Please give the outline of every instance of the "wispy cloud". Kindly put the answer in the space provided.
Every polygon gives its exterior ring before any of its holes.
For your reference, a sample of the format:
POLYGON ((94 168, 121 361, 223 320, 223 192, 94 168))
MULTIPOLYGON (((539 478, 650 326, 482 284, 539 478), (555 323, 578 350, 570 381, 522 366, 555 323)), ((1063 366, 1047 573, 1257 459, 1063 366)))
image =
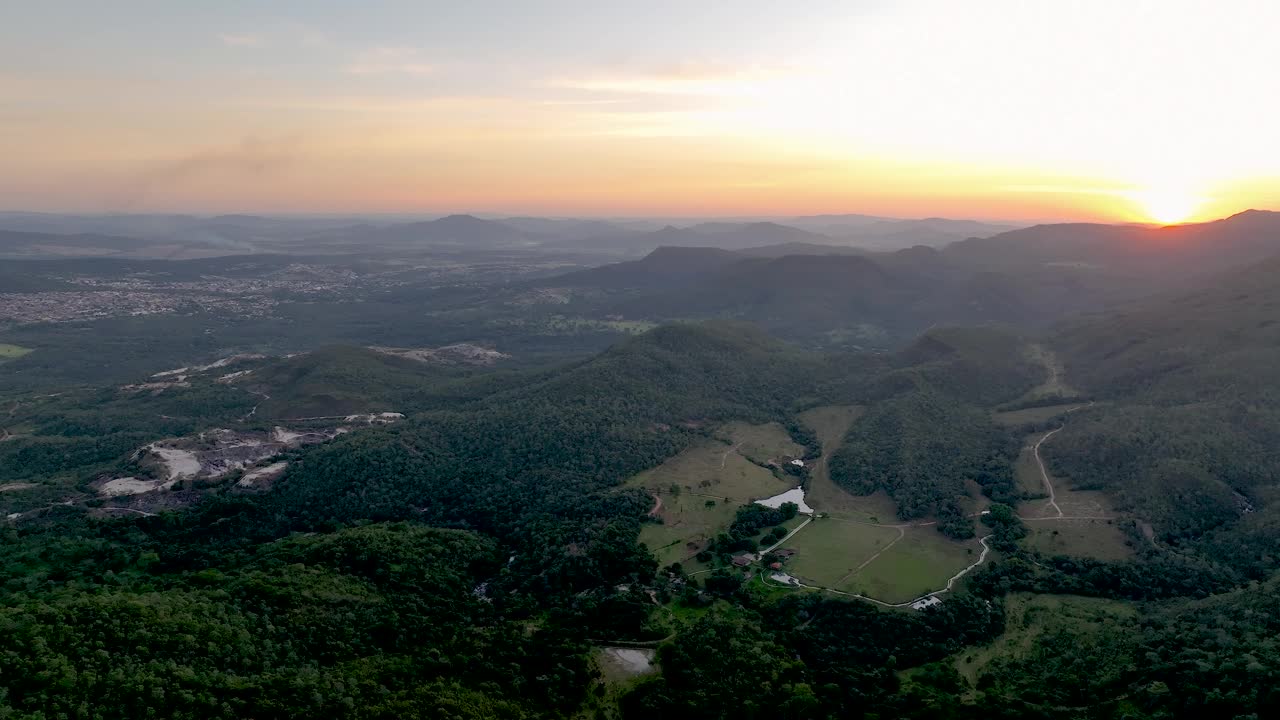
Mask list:
POLYGON ((282 25, 269 25, 260 29, 218 33, 216 37, 218 41, 229 47, 254 48, 273 46, 310 47, 320 47, 330 43, 329 33, 307 25, 298 23, 289 23, 282 25))
POLYGON ((256 33, 221 33, 217 37, 224 45, 235 47, 260 47, 266 44, 266 39, 263 35, 256 33))
POLYGON ((761 92, 764 88, 801 72, 800 68, 785 65, 774 67, 752 66, 735 66, 721 63, 687 62, 636 70, 624 69, 575 77, 555 78, 549 82, 553 87, 599 93, 649 95, 749 96, 761 92))
POLYGON ((434 74, 439 66, 427 61, 417 49, 409 47, 377 47, 359 53, 346 68, 347 73, 354 75, 415 75, 420 76, 434 74))

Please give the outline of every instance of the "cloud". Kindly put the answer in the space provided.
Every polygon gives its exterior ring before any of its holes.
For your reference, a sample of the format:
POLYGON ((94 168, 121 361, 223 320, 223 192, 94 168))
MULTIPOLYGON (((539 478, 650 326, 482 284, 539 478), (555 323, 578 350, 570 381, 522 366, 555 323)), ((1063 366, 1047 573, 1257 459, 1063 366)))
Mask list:
POLYGON ((786 65, 768 67, 756 65, 736 66, 720 63, 686 62, 643 69, 601 73, 578 77, 552 79, 550 83, 553 87, 599 93, 649 95, 747 96, 758 94, 770 86, 798 74, 801 69, 786 65))
POLYGON ((437 71, 438 66, 425 60, 417 49, 408 47, 377 47, 359 53, 346 68, 346 73, 354 75, 404 75, 423 76, 433 74, 437 71))
POLYGON ((307 25, 298 23, 270 26, 258 30, 241 32, 226 32, 217 34, 216 38, 223 44, 230 47, 251 48, 258 48, 270 46, 317 47, 329 44, 330 39, 328 33, 307 25))
POLYGON ((266 44, 266 39, 263 35, 256 33, 222 33, 217 36, 220 41, 225 45, 236 47, 260 47, 266 44))

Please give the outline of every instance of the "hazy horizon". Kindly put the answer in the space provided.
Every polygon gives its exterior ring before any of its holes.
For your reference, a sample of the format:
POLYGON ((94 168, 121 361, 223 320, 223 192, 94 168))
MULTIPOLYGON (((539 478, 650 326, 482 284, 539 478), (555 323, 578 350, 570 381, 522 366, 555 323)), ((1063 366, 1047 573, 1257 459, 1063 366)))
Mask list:
POLYGON ((0 29, 0 153, 0 195, 16 210, 74 212, 307 214, 447 214, 452 212, 567 217, 772 217, 852 213, 901 218, 950 217, 1025 224, 1038 221, 1173 222, 1224 217, 1249 208, 1274 207, 1280 194, 1280 141, 1268 127, 1277 103, 1266 90, 1280 51, 1267 35, 1280 19, 1280 7, 1246 0, 1211 7, 1195 1, 1061 4, 997 0, 961 6, 943 2, 813 2, 797 8, 749 1, 727 8, 662 2, 634 9, 577 2, 444 4, 385 1, 354 6, 335 2, 93 5, 65 1, 26 6, 0 29))

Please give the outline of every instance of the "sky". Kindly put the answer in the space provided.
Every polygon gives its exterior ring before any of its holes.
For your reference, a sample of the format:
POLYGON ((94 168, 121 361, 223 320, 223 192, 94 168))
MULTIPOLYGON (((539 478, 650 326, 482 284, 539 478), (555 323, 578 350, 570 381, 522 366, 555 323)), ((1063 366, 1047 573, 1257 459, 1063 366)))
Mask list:
POLYGON ((1275 93, 1280 3, 1246 0, 871 0, 619 2, 554 0, 213 2, 0 0, 0 209, 91 212, 268 212, 313 213, 485 212, 607 216, 749 216, 842 213, 1018 220, 1182 221, 1217 218, 1252 207, 1280 209, 1280 93, 1275 93))

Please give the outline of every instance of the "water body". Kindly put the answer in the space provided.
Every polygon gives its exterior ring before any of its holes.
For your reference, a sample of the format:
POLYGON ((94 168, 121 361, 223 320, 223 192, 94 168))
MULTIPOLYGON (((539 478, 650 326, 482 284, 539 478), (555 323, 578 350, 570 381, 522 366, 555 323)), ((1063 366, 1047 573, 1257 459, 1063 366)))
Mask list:
POLYGON ((802 487, 797 487, 769 498, 755 501, 756 503, 770 508, 779 508, 783 503, 791 502, 797 504, 800 514, 811 514, 815 511, 805 503, 805 493, 802 487))
POLYGON ((640 649, 613 647, 608 647, 603 649, 607 657, 611 660, 627 675, 636 675, 645 674, 653 671, 652 661, 654 657, 654 651, 649 649, 640 649))

